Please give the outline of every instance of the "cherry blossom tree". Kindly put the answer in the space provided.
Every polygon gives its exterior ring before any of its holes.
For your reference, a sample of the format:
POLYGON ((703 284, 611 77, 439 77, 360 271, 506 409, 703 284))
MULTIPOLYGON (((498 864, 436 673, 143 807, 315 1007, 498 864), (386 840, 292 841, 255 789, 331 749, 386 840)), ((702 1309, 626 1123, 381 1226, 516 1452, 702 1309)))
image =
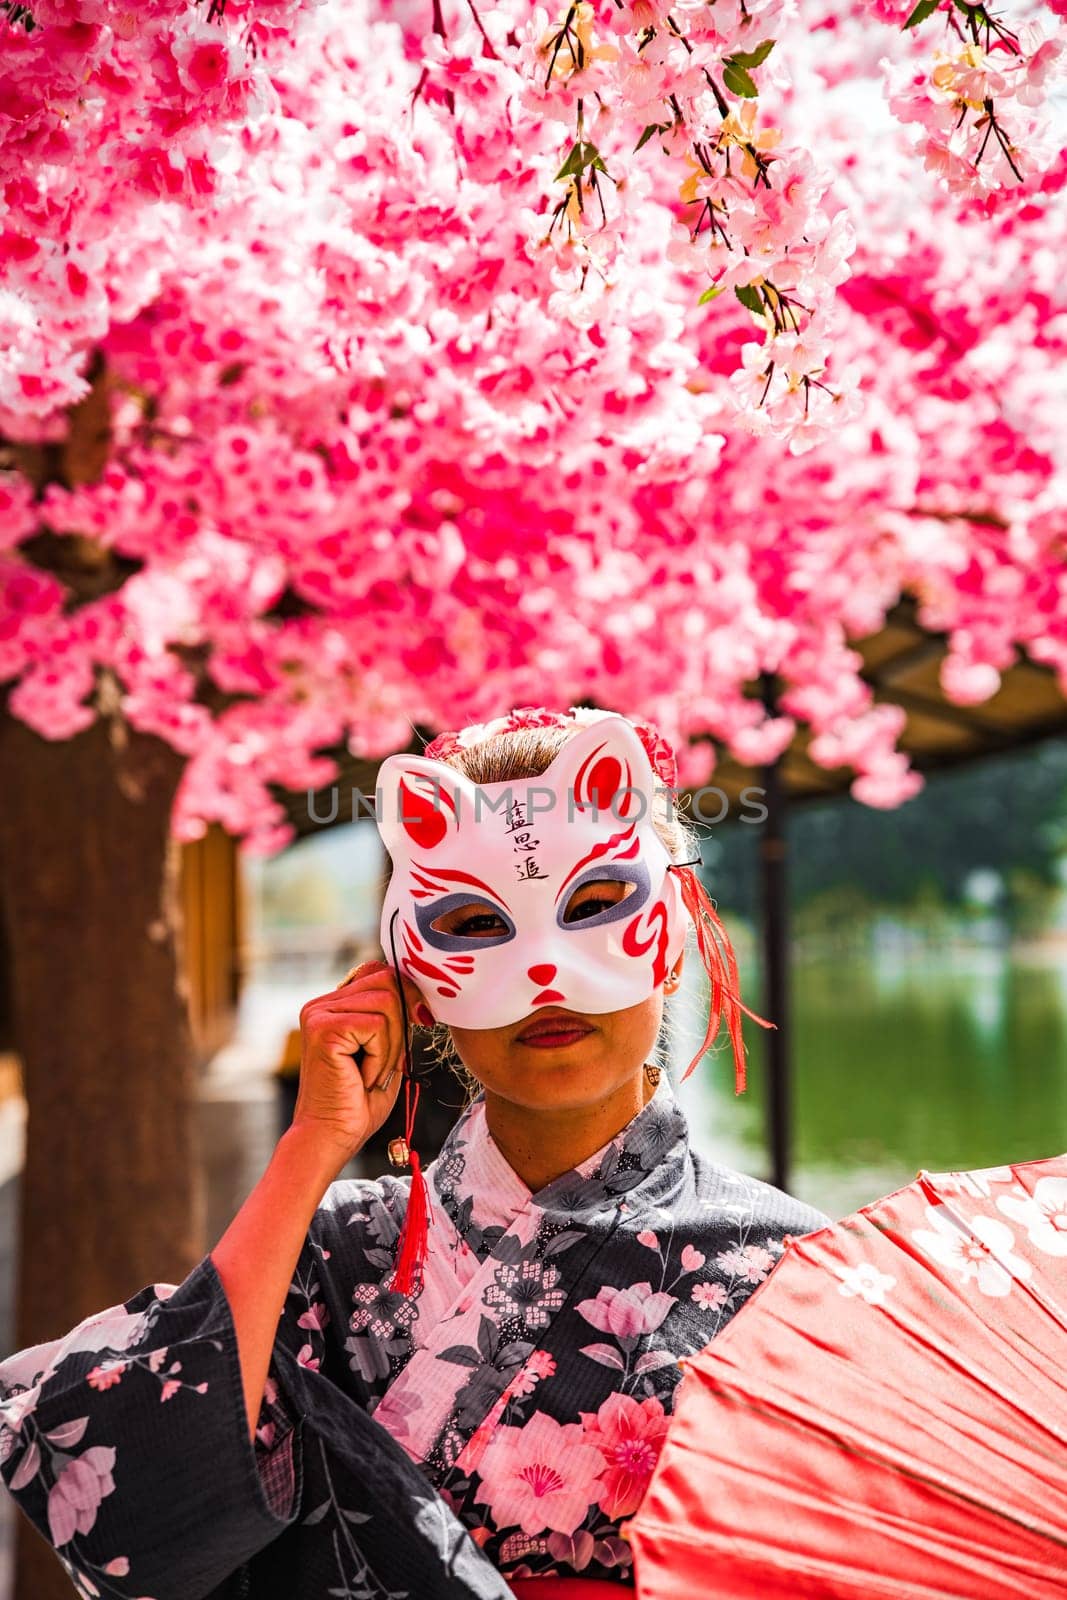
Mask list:
POLYGON ((3 873, 31 1110, 23 1228, 38 1230, 92 1198, 108 1251, 97 1274, 55 1270, 67 1250, 25 1252, 22 1335, 39 1339, 82 1314, 196 1258, 189 1053, 172 890, 175 847, 217 820, 251 850, 272 853, 292 836, 270 787, 313 788, 333 781, 335 746, 374 758, 410 744, 413 726, 452 728, 518 704, 592 701, 649 718, 678 748, 683 783, 714 781, 715 744, 750 763, 771 762, 801 732, 814 762, 850 770, 857 800, 895 807, 922 784, 897 746, 905 713, 871 701, 854 647, 906 590, 949 643, 943 688, 959 704, 988 699, 1020 646, 1067 678, 1064 218, 1060 94, 1065 8, 813 0, 582 0, 558 9, 465 0, 196 5, 37 0, 0 24, 0 345, 0 674, 8 797, 3 873), (778 675, 776 715, 746 692, 763 671, 778 675), (54 1038, 59 990, 75 1023, 54 1038))
MULTIPOLYGON (((854 766, 858 798, 897 804, 917 782, 893 747, 901 719, 870 706, 844 639, 875 626, 903 585, 929 598, 928 620, 953 632, 946 679, 963 697, 987 697, 1017 642, 1058 667, 1059 481, 1054 429, 1062 319, 1054 257, 1061 235, 1062 156, 1036 124, 1062 42, 1028 15, 1014 31, 976 6, 795 7, 777 0, 657 9, 651 2, 570 5, 560 20, 522 6, 393 7, 374 20, 359 6, 150 7, 131 38, 115 30, 117 7, 48 2, 12 59, 58 31, 61 83, 90 67, 99 100, 55 127, 61 95, 21 141, 32 173, 10 178, 8 311, 35 331, 11 342, 4 393, 14 469, 4 479, 6 637, 2 660, 12 712, 48 739, 72 737, 114 702, 128 726, 163 738, 187 760, 175 814, 176 835, 192 838, 212 816, 267 851, 288 837, 265 784, 318 785, 333 775, 318 751, 350 735, 372 756, 396 747, 414 721, 437 725, 487 714, 559 680, 559 691, 644 706, 678 742, 709 732, 746 759, 768 759, 808 722, 815 759, 854 766), (24 554, 40 530, 106 552, 125 580, 75 607, 60 576, 24 554), (71 403, 106 415, 106 464, 84 484, 42 481, 40 459, 70 437, 71 403), (782 673, 788 716, 768 722, 743 685, 763 666, 782 673), (95 137, 115 156, 91 179, 81 158, 95 137), (925 33, 946 23, 954 53, 930 52, 925 33), (373 65, 349 43, 355 33, 374 38, 373 65), (922 126, 919 165, 905 129, 922 126)), ((708 745, 685 751, 686 781, 710 776, 708 745)))

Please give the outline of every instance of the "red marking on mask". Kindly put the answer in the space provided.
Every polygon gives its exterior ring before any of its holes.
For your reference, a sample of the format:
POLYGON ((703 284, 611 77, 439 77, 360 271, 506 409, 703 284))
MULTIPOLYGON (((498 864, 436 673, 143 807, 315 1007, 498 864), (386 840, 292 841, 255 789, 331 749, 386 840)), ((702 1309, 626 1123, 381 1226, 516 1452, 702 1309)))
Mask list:
POLYGON ((451 798, 446 792, 437 789, 434 801, 413 789, 401 778, 399 783, 401 823, 408 837, 420 848, 433 849, 442 842, 449 830, 449 823, 440 805, 435 802, 438 794, 446 805, 453 809, 451 798))
MULTIPOLYGON (((478 876, 464 871, 448 869, 428 869, 419 864, 413 864, 411 870, 412 882, 440 893, 447 892, 456 885, 468 886, 484 890, 490 898, 497 901, 510 911, 511 908, 506 898, 478 876)), ((412 888, 412 896, 415 897, 415 892, 412 888)))
POLYGON ((562 991, 551 989, 545 989, 535 996, 532 1003, 534 1006, 563 1001, 565 997, 562 991))
POLYGON ((575 778, 574 791, 576 802, 584 808, 610 809, 615 796, 622 790, 623 796, 622 804, 614 813, 620 821, 632 814, 636 800, 633 790, 633 778, 628 761, 624 763, 617 755, 603 753, 607 747, 605 742, 596 748, 581 765, 575 778))
POLYGON ((646 913, 642 912, 629 923, 623 932, 622 941, 623 948, 628 955, 639 957, 647 953, 654 943, 657 947, 653 960, 653 980, 656 987, 665 979, 667 968, 668 926, 667 909, 664 901, 660 900, 647 912, 648 924, 648 937, 642 941, 640 928, 646 913))
POLYGON ((557 974, 557 967, 553 964, 540 964, 528 968, 528 977, 536 984, 543 986, 550 984, 557 974))
POLYGON ((411 974, 418 974, 429 979, 448 981, 449 975, 444 969, 410 952, 404 963, 406 970, 411 974))
MULTIPOLYGON (((407 953, 404 966, 410 976, 418 975, 451 986, 453 994, 459 992, 454 988, 455 981, 445 967, 423 957, 415 949, 417 938, 415 931, 408 922, 404 921, 401 926, 407 953)), ((448 991, 438 989, 442 994, 448 991)))
POLYGON ((636 824, 631 824, 629 828, 596 845, 572 869, 564 880, 556 897, 557 905, 575 875, 592 862, 606 856, 611 862, 633 860, 640 853, 640 841, 635 835, 636 824), (615 848, 627 840, 631 841, 625 850, 615 848))

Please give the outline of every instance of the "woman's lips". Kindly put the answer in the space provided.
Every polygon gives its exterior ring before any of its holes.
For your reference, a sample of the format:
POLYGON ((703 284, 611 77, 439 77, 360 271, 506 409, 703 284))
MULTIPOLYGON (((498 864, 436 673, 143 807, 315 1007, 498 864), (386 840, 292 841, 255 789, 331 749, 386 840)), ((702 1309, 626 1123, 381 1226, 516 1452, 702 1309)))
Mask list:
POLYGON ((586 1028, 567 1028, 550 1032, 543 1032, 520 1038, 518 1042, 533 1048, 560 1048, 571 1044, 588 1035, 593 1030, 586 1028))
POLYGON ((575 1017, 566 1014, 537 1019, 527 1026, 526 1030, 518 1036, 517 1042, 538 1047, 556 1048, 570 1044, 594 1031, 592 1027, 575 1017))

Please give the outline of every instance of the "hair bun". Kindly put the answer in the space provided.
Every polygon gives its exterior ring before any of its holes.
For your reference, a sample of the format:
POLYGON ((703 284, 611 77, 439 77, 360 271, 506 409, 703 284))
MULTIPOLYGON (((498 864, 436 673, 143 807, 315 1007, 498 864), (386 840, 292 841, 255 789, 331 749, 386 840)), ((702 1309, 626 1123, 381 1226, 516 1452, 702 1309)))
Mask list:
POLYGON ((502 733, 549 727, 574 727, 591 723, 609 716, 624 716, 637 733, 654 771, 668 788, 675 789, 677 781, 677 765, 674 750, 666 739, 649 723, 615 711, 580 706, 570 707, 566 713, 541 707, 523 706, 483 724, 472 724, 460 730, 444 732, 436 736, 422 751, 427 758, 445 760, 460 750, 502 733))

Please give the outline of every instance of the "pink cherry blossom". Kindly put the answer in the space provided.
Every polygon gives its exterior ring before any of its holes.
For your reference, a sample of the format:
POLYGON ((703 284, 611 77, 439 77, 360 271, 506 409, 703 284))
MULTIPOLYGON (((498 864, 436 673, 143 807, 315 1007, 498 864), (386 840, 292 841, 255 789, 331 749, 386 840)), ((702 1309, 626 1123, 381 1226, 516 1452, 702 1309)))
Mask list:
POLYGON ((101 1391, 109 1388, 120 1382, 127 1363, 117 1363, 112 1365, 97 1366, 91 1369, 86 1376, 87 1382, 94 1388, 101 1391))
POLYGON ((669 1420, 660 1401, 654 1398, 638 1401, 633 1396, 617 1393, 608 1397, 596 1414, 582 1414, 587 1439, 601 1451, 605 1465, 599 1502, 605 1514, 612 1522, 631 1515, 637 1510, 654 1468, 667 1431, 669 1420))
POLYGON ((771 1252, 760 1246, 753 1245, 720 1253, 716 1258, 716 1264, 725 1272, 754 1284, 763 1281, 775 1264, 776 1258, 771 1252))
POLYGON ((712 1310, 719 1310, 726 1302, 728 1298, 727 1291, 721 1283, 712 1281, 698 1283, 692 1286, 691 1297, 694 1303, 705 1309, 712 1310))
POLYGON ((32 30, 6 25, 0 163, 0 428, 12 446, 0 476, 0 672, 11 712, 48 739, 72 738, 102 715, 163 739, 186 760, 171 826, 186 841, 215 821, 265 855, 293 838, 273 789, 314 790, 334 782, 333 746, 374 760, 410 742, 412 724, 441 729, 491 722, 515 703, 590 700, 647 718, 676 750, 680 782, 714 786, 717 749, 751 765, 772 760, 803 730, 814 764, 848 772, 854 799, 895 807, 923 784, 898 747, 906 714, 874 699, 854 643, 879 629, 902 593, 948 644, 941 686, 955 704, 982 705, 1021 649, 1067 682, 1064 439, 1067 306, 1060 269, 1067 158, 1052 130, 1067 35, 1062 7, 1033 18, 1009 5, 994 46, 949 5, 910 30, 897 0, 675 6, 582 0, 583 65, 561 50, 549 79, 545 44, 561 17, 505 0, 480 14, 489 50, 465 0, 442 0, 443 36, 416 6, 229 3, 221 19, 175 1, 83 7, 41 0, 32 30), (65 448, 86 395, 108 420, 105 457, 80 481, 37 482, 41 460, 65 448), (76 594, 69 573, 112 561, 123 581, 76 594), (782 683, 773 717, 745 688, 765 669, 782 683), (1004 143, 966 99, 988 88, 1004 143), (76 558, 43 571, 39 532, 76 558))
POLYGON ((523 1367, 509 1385, 508 1395, 527 1395, 533 1392, 538 1383, 554 1375, 556 1368, 556 1361, 548 1352, 535 1350, 527 1360, 523 1367))
POLYGON ((587 1440, 582 1424, 560 1424, 543 1412, 536 1412, 523 1427, 498 1427, 479 1462, 480 1483, 475 1502, 488 1505, 493 1523, 500 1528, 517 1527, 529 1537, 550 1530, 569 1536, 584 1521, 590 1506, 599 1499, 600 1480, 605 1464, 602 1452, 587 1440))

